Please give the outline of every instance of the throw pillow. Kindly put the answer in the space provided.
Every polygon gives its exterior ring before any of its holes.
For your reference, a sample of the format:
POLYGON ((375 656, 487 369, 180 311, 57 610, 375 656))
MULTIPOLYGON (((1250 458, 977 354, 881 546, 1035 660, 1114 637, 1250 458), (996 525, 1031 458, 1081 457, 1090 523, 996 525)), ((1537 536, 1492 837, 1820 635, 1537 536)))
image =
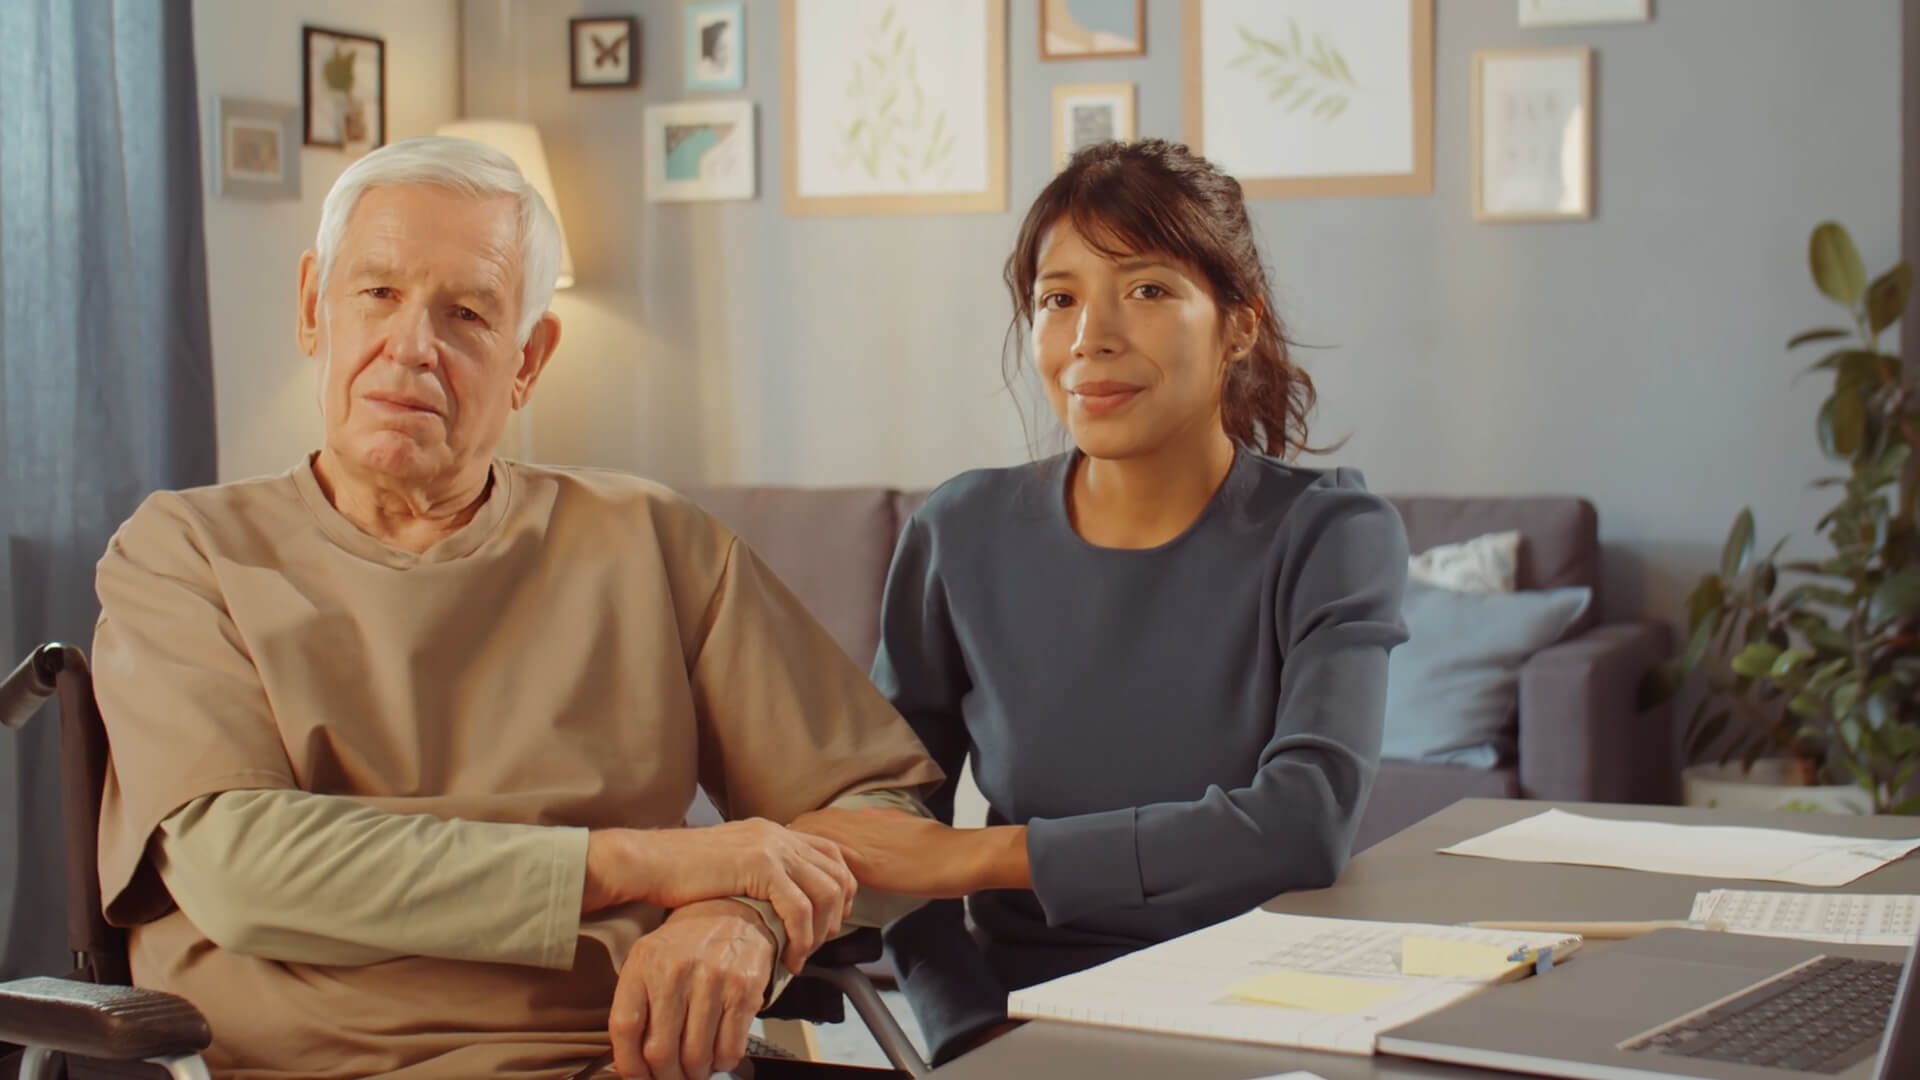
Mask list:
POLYGON ((1504 593, 1468 593, 1411 583, 1402 610, 1410 637, 1390 654, 1383 756, 1396 759, 1490 769, 1512 759, 1516 748, 1518 679, 1521 666, 1536 652, 1558 641, 1588 608, 1592 591, 1584 587, 1504 593))
POLYGON ((1517 530, 1487 534, 1459 543, 1440 545, 1410 557, 1409 564, 1410 581, 1458 591, 1481 593, 1510 593, 1515 591, 1518 556, 1522 536, 1517 530))

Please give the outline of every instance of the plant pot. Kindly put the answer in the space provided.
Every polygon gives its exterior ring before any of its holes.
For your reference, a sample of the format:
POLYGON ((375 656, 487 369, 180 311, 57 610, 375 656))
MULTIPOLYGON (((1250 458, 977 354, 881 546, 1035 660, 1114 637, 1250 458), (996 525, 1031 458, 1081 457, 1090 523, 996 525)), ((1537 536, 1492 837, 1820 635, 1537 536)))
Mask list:
POLYGON ((1696 764, 1682 772, 1684 804, 1690 806, 1755 810, 1784 810, 1852 814, 1871 814, 1872 805, 1867 792, 1855 785, 1817 785, 1804 783, 1802 763, 1788 757, 1758 760, 1750 772, 1739 765, 1696 764))

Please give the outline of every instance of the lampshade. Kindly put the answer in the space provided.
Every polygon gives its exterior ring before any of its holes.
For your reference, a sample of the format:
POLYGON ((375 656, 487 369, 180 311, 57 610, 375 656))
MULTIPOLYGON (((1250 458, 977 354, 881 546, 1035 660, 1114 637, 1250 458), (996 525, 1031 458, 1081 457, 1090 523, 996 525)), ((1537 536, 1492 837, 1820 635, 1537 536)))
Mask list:
POLYGON ((563 289, 574 285, 574 274, 564 223, 554 191, 543 145, 537 128, 529 123, 504 120, 470 120, 442 124, 437 129, 437 134, 470 139, 492 147, 508 155, 545 202, 559 227, 561 238, 561 261, 556 287, 563 289))

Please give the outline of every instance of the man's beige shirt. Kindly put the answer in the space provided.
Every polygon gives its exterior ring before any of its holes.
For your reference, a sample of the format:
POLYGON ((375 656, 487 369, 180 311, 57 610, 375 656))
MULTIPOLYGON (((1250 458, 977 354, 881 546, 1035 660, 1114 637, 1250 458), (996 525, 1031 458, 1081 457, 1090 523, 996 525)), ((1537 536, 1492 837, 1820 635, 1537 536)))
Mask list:
MULTIPOLYGON (((619 964, 636 939, 663 918, 658 908, 634 904, 583 922, 571 964, 557 969, 408 955, 352 967, 266 960, 219 947, 174 906, 152 857, 158 824, 200 797, 231 790, 288 789, 349 797, 375 809, 447 819, 577 828, 678 826, 699 783, 727 816, 785 820, 853 792, 927 785, 940 777, 907 727, 793 596, 742 543, 698 508, 660 487, 618 473, 495 463, 491 493, 467 527, 423 554, 402 553, 367 537, 330 506, 306 463, 281 476, 151 497, 117 533, 100 565, 94 675, 114 757, 102 808, 100 870, 108 917, 130 928, 135 983, 181 993, 207 1014, 216 1036, 209 1061, 224 1077, 563 1076, 606 1047, 606 1014, 619 964)), ((548 880, 557 906, 578 902, 578 885, 557 869, 548 880)))

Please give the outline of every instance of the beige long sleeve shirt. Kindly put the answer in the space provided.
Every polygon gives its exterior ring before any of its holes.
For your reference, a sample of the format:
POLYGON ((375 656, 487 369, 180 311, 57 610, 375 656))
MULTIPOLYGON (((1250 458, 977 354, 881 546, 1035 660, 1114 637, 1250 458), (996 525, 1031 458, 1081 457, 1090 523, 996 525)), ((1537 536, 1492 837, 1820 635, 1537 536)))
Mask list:
MULTIPOLYGON (((495 462, 490 493, 469 525, 423 554, 395 550, 362 533, 327 502, 307 462, 279 476, 151 497, 119 530, 99 566, 94 679, 112 750, 101 815, 100 874, 108 918, 128 928, 134 980, 193 1000, 215 1031, 208 1061, 221 1077, 563 1077, 606 1047, 606 1016, 620 962, 664 913, 636 903, 580 920, 569 958, 564 926, 514 927, 510 952, 550 966, 431 955, 363 942, 353 965, 270 959, 223 946, 216 934, 266 931, 275 948, 315 948, 313 923, 291 929, 257 917, 203 929, 181 909, 160 871, 164 821, 206 795, 278 789, 327 795, 398 819, 373 831, 390 852, 418 843, 457 864, 479 839, 458 829, 436 836, 413 816, 531 828, 507 844, 534 865, 554 908, 579 910, 565 829, 679 827, 698 784, 726 816, 787 820, 855 792, 924 786, 941 776, 903 721, 757 557, 703 511, 663 488, 619 473, 495 462)), ((458 869, 430 875, 414 872, 375 882, 366 907, 496 904, 458 869)), ((352 848, 336 847, 296 879, 309 885, 351 873, 352 848)), ((486 926, 505 927, 511 916, 474 913, 486 926)), ((173 856, 167 877, 193 861, 173 856)))

